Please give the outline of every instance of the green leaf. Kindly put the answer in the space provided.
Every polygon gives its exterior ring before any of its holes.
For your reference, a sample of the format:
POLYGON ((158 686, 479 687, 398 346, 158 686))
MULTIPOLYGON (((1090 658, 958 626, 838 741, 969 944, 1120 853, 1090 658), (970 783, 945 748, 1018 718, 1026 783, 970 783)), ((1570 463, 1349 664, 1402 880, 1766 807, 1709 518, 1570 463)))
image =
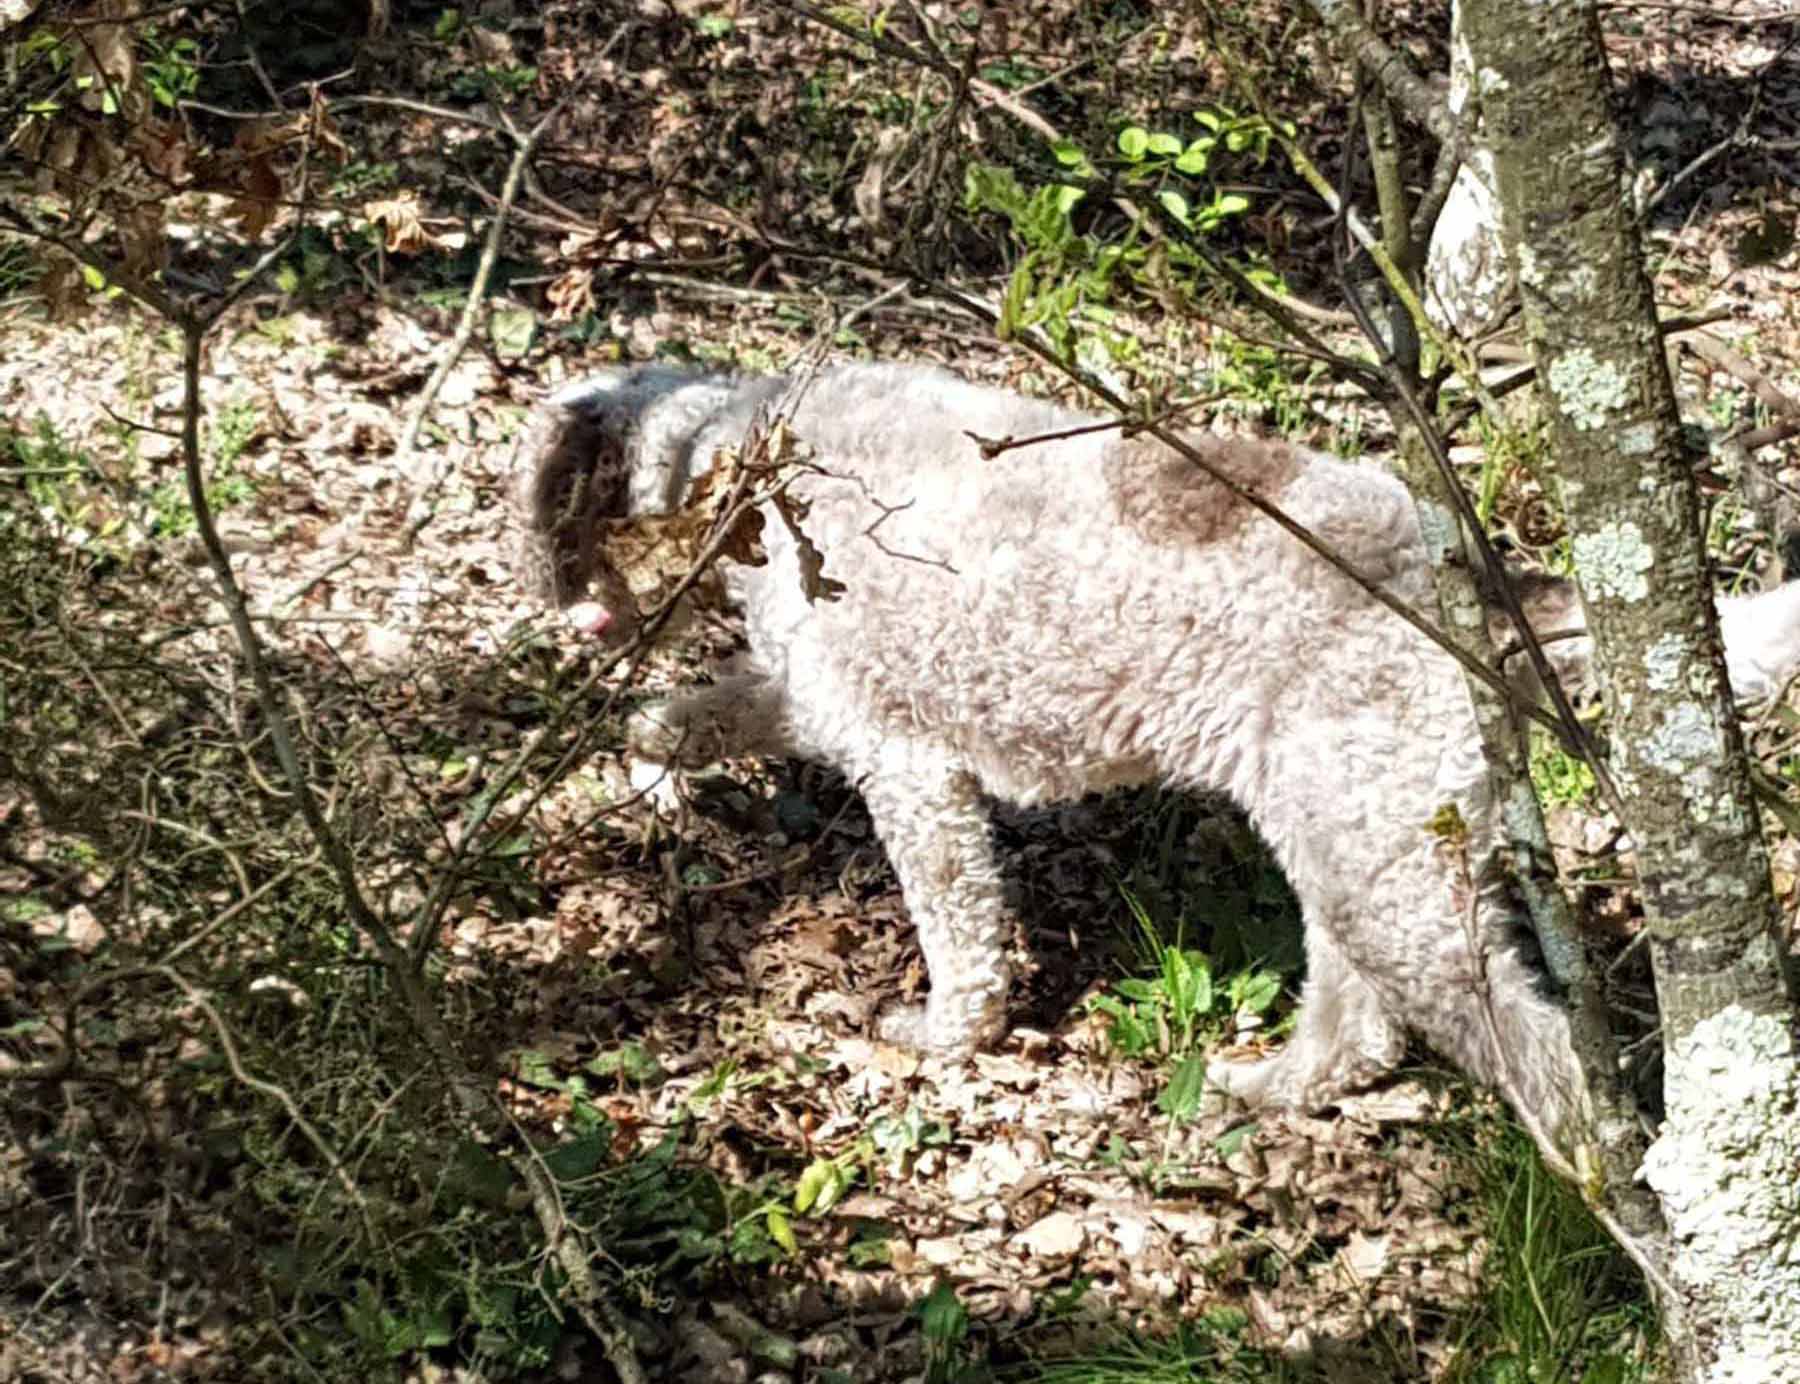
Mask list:
POLYGON ((1118 136, 1118 149, 1131 162, 1139 162, 1144 158, 1150 144, 1150 137, 1147 131, 1138 126, 1127 126, 1118 136))
POLYGON ((606 1163, 611 1141, 605 1132, 598 1132, 559 1145, 545 1152, 542 1156, 545 1167, 559 1182, 574 1182, 591 1176, 606 1163))
POLYGON ((597 1076, 618 1076, 635 1083, 643 1084, 659 1080, 663 1074, 658 1062, 638 1043, 630 1042, 613 1051, 598 1054, 585 1065, 585 1070, 597 1076))
POLYGON ((489 324, 490 337, 499 356, 514 359, 522 357, 528 352, 535 338, 537 326, 537 315, 529 309, 498 309, 492 314, 489 324))
POLYGON ((803 1214, 811 1211, 825 1193, 837 1170, 835 1161, 829 1158, 816 1160, 804 1170, 797 1184, 793 1199, 794 1209, 803 1214))
POLYGON ((996 337, 1002 341, 1012 340, 1021 325, 1027 323, 1032 281, 1031 265, 1029 259, 1017 266, 1008 282, 996 324, 996 337))
POLYGON ((1248 198, 1240 194, 1225 194, 1215 199, 1210 209, 1221 216, 1238 214, 1248 210, 1251 204, 1248 198))
POLYGON ((1157 194, 1158 200, 1168 213, 1183 226, 1191 225, 1191 216, 1187 200, 1179 193, 1172 190, 1163 190, 1157 194))
POLYGON ((518 1055, 518 1066, 517 1079, 523 1083, 551 1090, 561 1091, 567 1089, 567 1083, 558 1073, 550 1058, 538 1050, 521 1050, 518 1055))
POLYGON ((1183 150, 1182 143, 1178 137, 1170 133, 1158 132, 1148 136, 1147 146, 1149 153, 1160 156, 1173 156, 1181 154, 1183 150))
POLYGON ((1176 160, 1174 167, 1181 173, 1195 175, 1205 172, 1208 164, 1211 149, 1215 141, 1209 136, 1203 136, 1194 140, 1184 149, 1176 160))
POLYGON ((1081 146, 1071 140, 1064 138, 1053 142, 1051 146, 1052 155, 1058 163, 1071 168, 1081 168, 1087 164, 1087 157, 1081 146))
POLYGON ((433 27, 433 37, 441 42, 455 36, 462 24, 462 15, 459 8, 446 8, 440 14, 433 27))
POLYGON ((840 1162, 833 1160, 827 1164, 827 1174, 811 1208, 812 1214, 823 1215, 840 1200, 853 1184, 856 1176, 854 1169, 847 1169, 840 1162))
POLYGON ((1229 1157, 1241 1147, 1248 1136, 1256 1129, 1255 1122, 1248 1122, 1232 1127, 1214 1141, 1215 1150, 1221 1158, 1229 1157))
POLYGON ((965 172, 965 204, 972 210, 991 210, 1013 217, 1023 210, 1025 197, 1010 169, 993 165, 973 164, 965 172))
POLYGON ((1188 956, 1180 949, 1171 947, 1165 950, 1162 957, 1164 985, 1170 1003, 1179 1020, 1192 1014, 1191 996, 1195 978, 1188 956))
POLYGON ((930 1293, 920 1303, 919 1308, 922 1330, 927 1340, 939 1345, 957 1344, 966 1336, 968 1325, 968 1311, 945 1280, 939 1278, 930 1293))
POLYGON ((1218 115, 1210 111, 1203 110, 1194 112, 1194 119, 1212 131, 1216 133, 1222 128, 1223 122, 1218 115))
POLYGON ((1245 974, 1235 985, 1234 1009, 1257 1015, 1264 1013, 1281 994, 1281 978, 1273 972, 1258 971, 1245 974))
POLYGON ((1214 1004, 1215 992, 1210 961, 1204 953, 1192 950, 1181 952, 1187 968, 1187 1002, 1192 1013, 1197 1015, 1209 1012, 1214 1004))
POLYGON ((887 1232, 879 1227, 858 1234, 846 1248, 846 1259, 852 1267, 867 1268, 887 1266, 893 1257, 886 1236, 887 1232))
POLYGON ((780 1207, 770 1206, 765 1213, 765 1220, 770 1238, 790 1256, 796 1256, 798 1252, 798 1244, 787 1214, 780 1207))
POLYGON ((1178 1065, 1169 1082, 1157 1099, 1158 1108, 1177 1121, 1189 1120, 1199 1109, 1205 1089, 1205 1060, 1200 1054, 1191 1053, 1178 1065))

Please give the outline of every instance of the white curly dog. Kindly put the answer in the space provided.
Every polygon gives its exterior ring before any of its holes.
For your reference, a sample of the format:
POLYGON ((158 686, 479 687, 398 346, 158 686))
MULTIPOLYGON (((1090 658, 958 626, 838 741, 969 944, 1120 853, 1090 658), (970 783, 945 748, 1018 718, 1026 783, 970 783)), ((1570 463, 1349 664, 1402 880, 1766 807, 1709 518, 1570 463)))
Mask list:
MULTIPOLYGON (((764 526, 767 566, 726 565, 723 578, 748 627, 746 666, 636 719, 634 750, 662 762, 702 765, 725 753, 800 756, 833 765, 862 788, 914 920, 931 981, 924 1010, 890 1019, 886 1036, 965 1053, 1004 1028, 1010 934, 982 796, 1031 805, 1152 781, 1230 793, 1268 840, 1303 906, 1307 974, 1295 1031, 1283 1049, 1263 1060, 1215 1063, 1212 1079, 1250 1102, 1317 1107, 1395 1066, 1409 1027, 1480 1080, 1505 1079, 1553 1125, 1576 1081, 1566 1021, 1501 890, 1477 890, 1496 819, 1465 676, 1448 655, 1227 490, 1158 442, 1091 428, 1098 420, 919 367, 852 364, 802 382, 692 375, 660 367, 615 370, 564 389, 546 404, 522 454, 528 576, 593 631, 616 623, 627 606, 601 552, 606 519, 670 511, 723 447, 736 447, 777 402, 817 466, 790 487, 810 508, 801 526, 844 589, 840 599, 808 601, 792 531, 773 515, 764 526), (1428 827, 1447 805, 1471 828, 1463 847, 1428 827), (1060 435, 985 457, 977 440, 1060 435)), ((1404 602, 1435 611, 1432 577, 1409 493, 1385 471, 1276 442, 1193 438, 1214 464, 1280 507, 1404 602)), ((1734 683, 1742 695, 1769 692, 1800 662, 1800 583, 1721 605, 1734 683)))

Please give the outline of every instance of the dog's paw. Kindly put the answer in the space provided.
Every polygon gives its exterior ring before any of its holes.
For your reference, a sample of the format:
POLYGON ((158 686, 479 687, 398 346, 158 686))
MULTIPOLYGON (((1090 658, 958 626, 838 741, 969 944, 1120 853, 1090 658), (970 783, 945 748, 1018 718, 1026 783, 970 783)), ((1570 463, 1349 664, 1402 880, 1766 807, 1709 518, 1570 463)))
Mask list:
POLYGON ((933 1045, 928 1042, 929 1029, 927 1007, 922 1005, 896 1007, 884 1013, 877 1024, 877 1034, 882 1041, 901 1047, 923 1051, 932 1050, 933 1045))
POLYGON ((1329 1054, 1322 1062, 1301 1043, 1296 1041, 1278 1053, 1261 1059, 1226 1060, 1218 1057, 1207 1063, 1207 1083, 1252 1108, 1314 1110, 1338 1103, 1344 1096, 1378 1082, 1392 1070, 1392 1060, 1358 1060, 1344 1053, 1329 1054))
POLYGON ((878 1024, 878 1035, 883 1041, 953 1062, 968 1059, 999 1035, 999 1029, 994 1022, 972 1023, 964 1015, 928 1005, 899 1007, 888 1010, 878 1024))

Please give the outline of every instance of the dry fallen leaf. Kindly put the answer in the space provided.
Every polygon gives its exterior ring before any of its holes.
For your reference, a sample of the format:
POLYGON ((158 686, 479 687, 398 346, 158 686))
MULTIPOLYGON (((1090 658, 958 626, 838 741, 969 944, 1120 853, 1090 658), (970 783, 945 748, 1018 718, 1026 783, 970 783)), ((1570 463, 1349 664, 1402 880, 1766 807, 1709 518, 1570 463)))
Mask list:
POLYGON ((1024 1250, 1039 1258, 1067 1258, 1079 1253, 1087 1244, 1087 1233, 1080 1219, 1070 1212, 1058 1211, 1044 1217, 1013 1237, 1011 1242, 1013 1246, 1024 1250))

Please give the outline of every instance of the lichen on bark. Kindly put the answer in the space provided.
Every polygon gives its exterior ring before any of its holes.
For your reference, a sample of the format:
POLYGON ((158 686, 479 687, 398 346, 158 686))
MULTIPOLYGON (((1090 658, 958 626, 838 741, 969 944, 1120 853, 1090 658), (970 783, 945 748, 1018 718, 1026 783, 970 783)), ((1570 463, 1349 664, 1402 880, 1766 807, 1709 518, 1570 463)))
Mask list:
POLYGON ((1681 1252, 1674 1259, 1674 1275, 1680 1288, 1706 1300, 1716 1331, 1716 1353, 1697 1378, 1707 1384, 1786 1384, 1800 1367, 1792 1355, 1794 1322, 1800 1319, 1800 1123, 1800 1078, 1791 1031, 1782 1018, 1730 1005, 1702 1021, 1668 1050, 1665 1080, 1668 1118, 1644 1161, 1643 1177, 1661 1199, 1671 1235, 1681 1252))

